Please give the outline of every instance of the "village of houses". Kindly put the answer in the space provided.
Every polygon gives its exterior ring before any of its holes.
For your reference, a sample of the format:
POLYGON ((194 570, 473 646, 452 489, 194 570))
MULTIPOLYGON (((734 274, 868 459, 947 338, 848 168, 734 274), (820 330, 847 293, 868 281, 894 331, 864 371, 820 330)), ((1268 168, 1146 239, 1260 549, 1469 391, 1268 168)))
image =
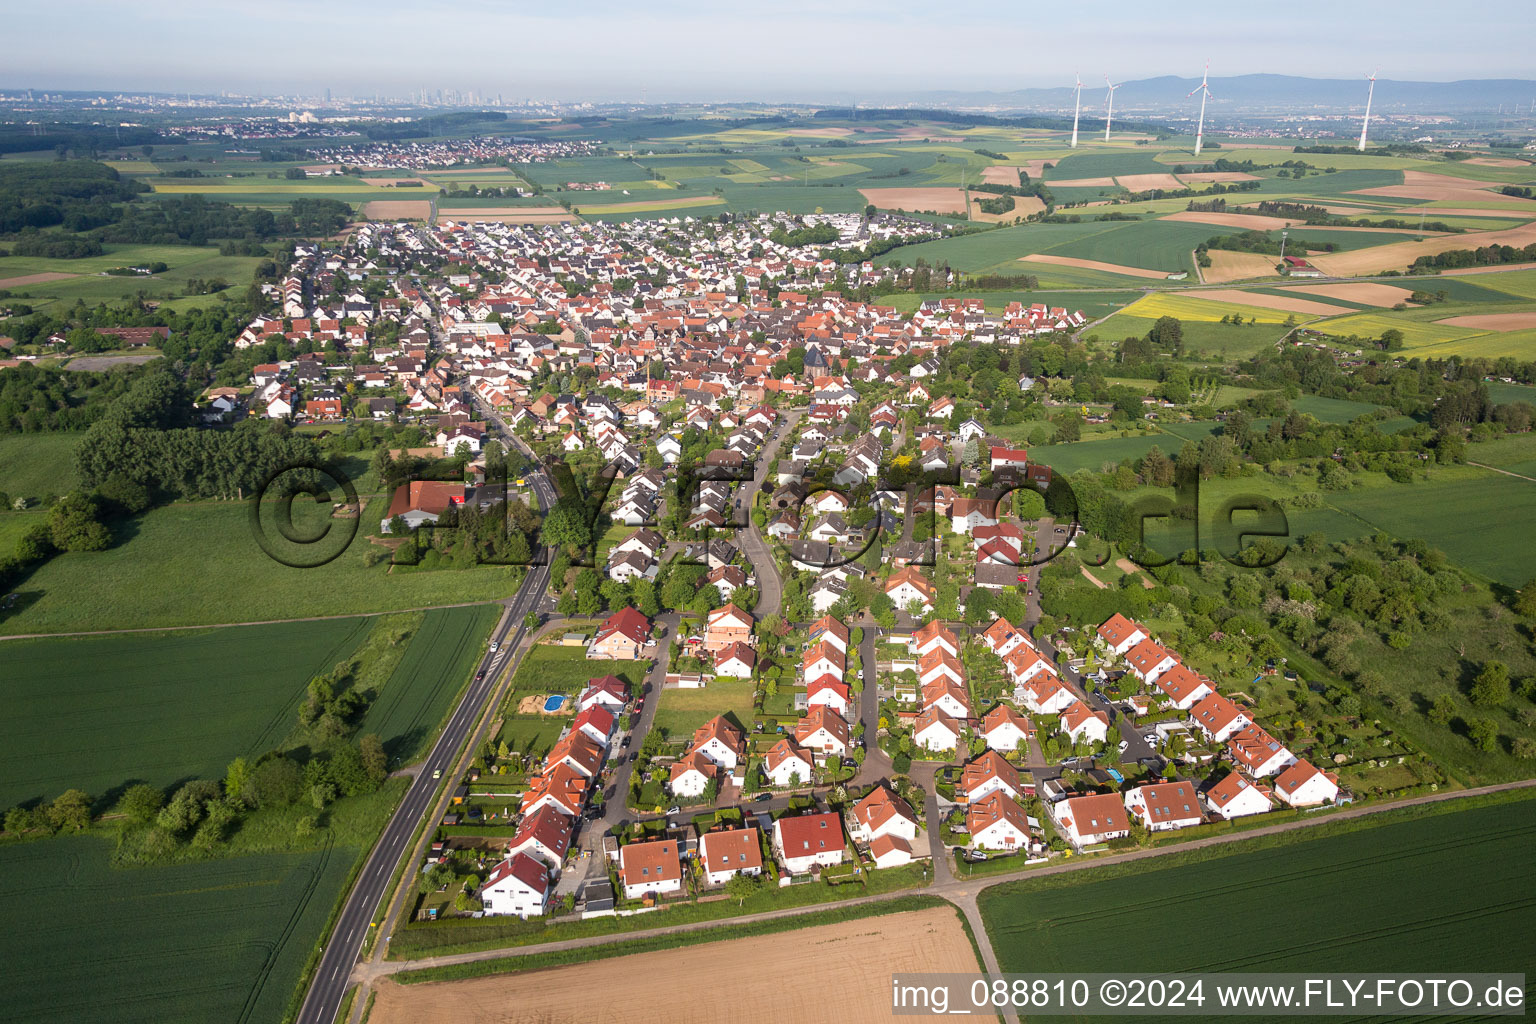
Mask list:
MULTIPOLYGON (((585 916, 641 912, 731 894, 811 883, 866 889, 887 876, 915 886, 977 867, 1017 869, 1137 841, 1148 834, 1348 801, 1336 778, 1270 737, 1238 694, 1225 695, 1146 627, 1117 615, 1074 641, 1072 659, 1022 617, 968 626, 954 614, 990 592, 1034 596, 1033 553, 1074 543, 1073 526, 1014 516, 1009 491, 1046 488, 1052 474, 931 387, 947 345, 977 341, 1021 350, 1082 326, 1083 313, 1015 302, 992 314, 974 300, 922 300, 912 314, 849 296, 907 272, 809 257, 768 237, 784 219, 767 215, 724 222, 677 219, 608 224, 363 224, 335 248, 301 247, 277 295, 283 314, 254 321, 236 343, 272 353, 243 387, 212 388, 202 399, 208 419, 257 416, 309 423, 414 423, 440 456, 468 456, 465 481, 403 484, 378 530, 422 526, 473 497, 491 444, 612 468, 603 526, 613 536, 598 571, 626 589, 653 584, 678 560, 697 567, 695 600, 648 615, 633 602, 609 608, 580 642, 592 677, 563 708, 559 739, 532 764, 522 750, 491 758, 464 780, 421 868, 457 901, 427 898, 423 915, 585 916), (650 725, 673 693, 708 702, 712 687, 753 687, 753 713, 725 707, 689 735, 663 736, 650 725), (953 481, 903 489, 887 479, 892 466, 953 481), (981 697, 968 668, 984 661, 1004 684, 981 697), (500 812, 477 831, 477 794, 493 792, 500 812), (514 792, 495 786, 504 759, 524 766, 514 792), (1111 766, 1128 747, 1140 767, 1134 783, 1111 766), (666 794, 656 806, 629 797, 647 785, 666 794), (371 301, 363 284, 384 277, 389 291, 371 301), (623 679, 605 661, 644 666, 623 679), (1225 769, 1184 777, 1193 764, 1225 769)), ((907 228, 898 220, 852 225, 849 242, 907 228)), ((1019 373, 1020 392, 1044 394, 1043 382, 1019 373)))

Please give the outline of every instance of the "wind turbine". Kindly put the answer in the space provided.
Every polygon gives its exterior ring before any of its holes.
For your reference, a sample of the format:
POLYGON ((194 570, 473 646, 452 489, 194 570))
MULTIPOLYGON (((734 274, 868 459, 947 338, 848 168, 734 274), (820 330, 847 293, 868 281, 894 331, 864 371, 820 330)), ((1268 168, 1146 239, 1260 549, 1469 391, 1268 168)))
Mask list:
POLYGON ((1078 139, 1078 124, 1081 100, 1082 83, 1080 76, 1076 76, 1075 95, 1074 124, 1070 147, 1074 149, 1077 147, 1078 139))
POLYGON ((1370 83, 1362 128, 1358 145, 1358 151, 1364 152, 1367 144, 1367 133, 1369 122, 1371 103, 1378 69, 1367 76, 1370 83))
POLYGON ((1203 120, 1207 98, 1211 95, 1207 85, 1209 64, 1207 60, 1201 83, 1196 89, 1190 91, 1188 96, 1192 96, 1197 92, 1201 93, 1202 98, 1196 140, 1194 148, 1194 156, 1198 157, 1201 151, 1203 140, 1203 120))
POLYGON ((1105 80, 1108 91, 1107 98, 1105 134, 1104 138, 1107 143, 1110 139, 1110 135, 1113 106, 1113 98, 1115 90, 1125 83, 1118 84, 1111 84, 1106 73, 1105 80))

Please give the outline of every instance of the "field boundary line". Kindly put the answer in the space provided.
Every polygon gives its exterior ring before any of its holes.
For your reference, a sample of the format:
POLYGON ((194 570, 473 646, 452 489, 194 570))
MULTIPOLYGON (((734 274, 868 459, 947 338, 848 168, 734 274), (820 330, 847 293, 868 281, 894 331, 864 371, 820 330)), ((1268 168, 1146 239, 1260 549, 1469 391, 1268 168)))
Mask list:
POLYGON ((166 632, 209 629, 219 629, 362 618, 499 604, 504 604, 513 599, 509 597, 457 603, 339 614, 280 619, 149 627, 134 627, 85 631, 0 635, 0 641, 166 632))
POLYGON ((1466 464, 1516 478, 1536 483, 1536 477, 1528 476, 1497 467, 1481 463, 1468 461, 1466 464))

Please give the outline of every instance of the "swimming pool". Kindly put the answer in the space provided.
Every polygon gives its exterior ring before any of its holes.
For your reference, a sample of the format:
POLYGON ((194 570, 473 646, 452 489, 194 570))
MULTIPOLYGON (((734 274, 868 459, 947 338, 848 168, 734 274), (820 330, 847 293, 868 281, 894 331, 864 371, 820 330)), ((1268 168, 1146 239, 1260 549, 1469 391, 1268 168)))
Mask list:
POLYGON ((561 710, 568 698, 563 695, 552 695, 547 697, 543 707, 544 712, 556 712, 561 710))

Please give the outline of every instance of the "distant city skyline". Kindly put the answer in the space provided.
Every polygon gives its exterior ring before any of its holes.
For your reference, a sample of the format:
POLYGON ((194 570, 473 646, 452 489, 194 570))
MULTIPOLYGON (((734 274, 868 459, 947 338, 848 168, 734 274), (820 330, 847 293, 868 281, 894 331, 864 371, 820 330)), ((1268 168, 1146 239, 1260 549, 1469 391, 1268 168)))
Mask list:
POLYGON ((1432 81, 1536 77, 1529 49, 1529 2, 1488 0, 1448 15, 1444 4, 1367 2, 1338 4, 1304 0, 1270 8, 1225 7, 1203 22, 1179 15, 1160 20, 1143 4, 1107 2, 1093 8, 907 5, 853 0, 831 7, 799 0, 741 9, 689 0, 665 0, 643 7, 600 0, 553 12, 486 0, 422 1, 390 9, 356 0, 316 4, 271 0, 261 3, 143 1, 133 5, 77 0, 18 8, 9 14, 12 41, 0 86, 10 89, 144 91, 277 95, 396 96, 442 88, 513 100, 843 102, 949 90, 998 91, 1069 84, 1076 73, 1089 84, 1168 75, 1195 77, 1209 58, 1214 79, 1258 72, 1344 79, 1381 67, 1383 79, 1432 81), (67 29, 69 59, 61 62, 56 42, 67 29))

